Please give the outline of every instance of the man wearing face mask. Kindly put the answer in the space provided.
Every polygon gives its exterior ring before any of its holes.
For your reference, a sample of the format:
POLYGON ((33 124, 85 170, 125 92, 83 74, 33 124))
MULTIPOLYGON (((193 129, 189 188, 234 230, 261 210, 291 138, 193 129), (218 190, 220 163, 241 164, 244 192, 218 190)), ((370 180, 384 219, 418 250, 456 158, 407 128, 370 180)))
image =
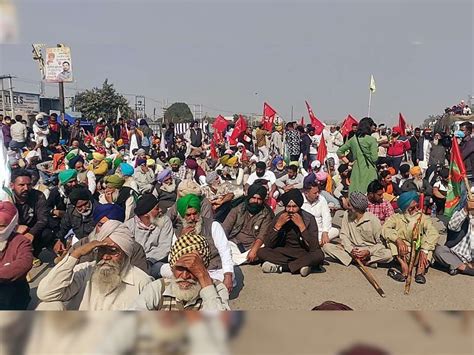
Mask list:
POLYGON ((342 243, 339 245, 330 243, 323 245, 323 250, 326 255, 336 259, 346 266, 349 266, 353 259, 359 259, 364 265, 375 266, 379 263, 389 263, 392 259, 392 252, 383 243, 381 237, 382 226, 378 218, 370 212, 366 212, 368 205, 368 199, 364 194, 357 192, 352 192, 349 197, 349 210, 345 212, 342 221, 340 235, 342 243))
POLYGON ((90 191, 83 187, 79 187, 72 190, 69 196, 70 204, 67 208, 67 210, 60 223, 60 227, 55 244, 53 249, 58 256, 66 249, 67 241, 65 239, 71 229, 77 239, 81 239, 89 235, 93 230, 95 226, 95 223, 93 219, 93 215, 94 205, 90 191))
POLYGON ((263 246, 263 240, 269 231, 274 215, 271 209, 264 203, 267 196, 267 191, 265 187, 259 184, 254 184, 249 187, 245 201, 239 206, 232 209, 225 220, 222 225, 227 236, 230 242, 232 253, 232 258, 235 263, 240 265, 246 262, 253 262, 257 260, 257 251, 263 246))
POLYGON ((309 276, 313 268, 319 268, 323 261, 324 255, 315 236, 318 236, 318 228, 314 217, 309 213, 301 209, 304 202, 303 194, 298 189, 293 189, 279 197, 286 209, 274 217, 272 224, 264 240, 265 247, 259 249, 257 253, 258 258, 263 261, 262 270, 265 273, 275 273, 290 272, 294 274, 298 273, 303 277, 309 276))
POLYGON ((163 214, 159 202, 155 196, 151 194, 145 194, 138 200, 134 211, 136 215, 123 224, 131 231, 134 238, 142 246, 145 251, 147 260, 150 270, 150 275, 156 279, 161 278, 160 268, 166 263, 174 234, 172 223, 169 217, 163 214))
POLYGON ((391 251, 393 255, 399 263, 400 269, 392 268, 388 271, 388 275, 397 282, 405 282, 408 275, 408 266, 414 230, 419 221, 420 234, 416 246, 418 253, 418 261, 415 267, 415 282, 421 284, 425 284, 426 280, 425 275, 433 259, 433 253, 439 239, 439 235, 438 231, 433 225, 430 216, 422 214, 418 207, 419 194, 415 191, 401 193, 397 201, 400 212, 393 215, 387 219, 382 227, 382 235, 391 251))

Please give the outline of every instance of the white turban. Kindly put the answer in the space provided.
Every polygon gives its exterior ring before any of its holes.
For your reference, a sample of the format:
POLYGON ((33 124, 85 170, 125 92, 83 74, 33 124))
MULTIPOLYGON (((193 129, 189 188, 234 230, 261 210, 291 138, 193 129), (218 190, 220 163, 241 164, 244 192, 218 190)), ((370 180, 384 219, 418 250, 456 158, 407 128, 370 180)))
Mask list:
POLYGON ((121 221, 110 220, 102 225, 100 232, 95 235, 95 237, 98 241, 102 241, 109 237, 113 242, 117 244, 124 253, 129 257, 131 257, 133 250, 133 245, 134 243, 131 232, 126 226, 125 227, 121 221))

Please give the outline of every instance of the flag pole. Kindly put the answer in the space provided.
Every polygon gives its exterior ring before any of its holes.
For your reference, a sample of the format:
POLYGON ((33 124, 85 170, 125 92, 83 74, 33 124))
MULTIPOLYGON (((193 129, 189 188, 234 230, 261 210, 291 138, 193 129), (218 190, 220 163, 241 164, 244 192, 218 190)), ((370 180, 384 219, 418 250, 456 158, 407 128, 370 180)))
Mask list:
POLYGON ((369 95, 368 108, 368 112, 367 117, 370 117, 371 109, 371 104, 372 94, 372 90, 369 89, 369 95))

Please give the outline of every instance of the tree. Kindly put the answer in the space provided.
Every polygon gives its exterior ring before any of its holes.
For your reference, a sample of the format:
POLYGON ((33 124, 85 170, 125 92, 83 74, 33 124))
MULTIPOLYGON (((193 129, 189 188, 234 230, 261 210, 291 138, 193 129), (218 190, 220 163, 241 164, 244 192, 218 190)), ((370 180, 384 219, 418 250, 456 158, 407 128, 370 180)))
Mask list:
POLYGON ((193 115, 189 107, 186 103, 181 103, 177 102, 172 104, 165 112, 164 117, 165 122, 170 123, 170 122, 175 123, 182 123, 189 122, 193 120, 193 115))
POLYGON ((92 120, 96 120, 101 117, 107 119, 111 118, 115 119, 117 116, 118 109, 120 109, 121 116, 125 118, 129 118, 133 116, 133 112, 129 105, 128 100, 121 94, 117 93, 113 85, 106 79, 101 88, 93 88, 92 90, 88 90, 76 94, 75 101, 77 110, 83 114, 85 118, 92 120))

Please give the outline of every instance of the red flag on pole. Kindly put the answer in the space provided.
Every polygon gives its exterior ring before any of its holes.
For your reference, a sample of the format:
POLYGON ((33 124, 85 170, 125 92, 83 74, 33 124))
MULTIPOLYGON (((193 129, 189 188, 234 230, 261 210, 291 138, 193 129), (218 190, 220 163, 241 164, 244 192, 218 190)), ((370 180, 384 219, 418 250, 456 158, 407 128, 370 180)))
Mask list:
POLYGON ((346 118, 341 126, 341 130, 340 128, 341 133, 344 137, 349 134, 349 133, 352 129, 352 125, 354 124, 358 124, 358 121, 349 114, 346 118))
POLYGON ((223 141, 224 140, 223 133, 217 130, 215 130, 213 134, 213 142, 216 144, 221 144, 223 141))
POLYGON ((324 135, 322 135, 320 141, 317 154, 317 160, 321 162, 323 165, 327 155, 327 148, 325 140, 324 135))
POLYGON ((241 162, 248 161, 249 159, 245 146, 244 147, 243 145, 242 150, 241 162))
POLYGON ((247 125, 246 121, 241 114, 240 116, 239 114, 239 119, 236 121, 234 129, 230 138, 234 141, 238 140, 238 139, 243 132, 247 129, 247 125))
POLYGON ((300 123, 300 125, 304 127, 305 125, 304 116, 302 116, 300 123))
POLYGON ((309 115, 311 123, 311 124, 315 129, 315 134, 317 135, 321 134, 324 128, 324 124, 315 116, 312 110, 312 109, 307 101, 305 101, 309 115))
POLYGON ((263 129, 264 129, 271 132, 272 131, 274 119, 276 112, 272 107, 265 102, 264 104, 263 115, 261 122, 262 126, 263 124, 263 129))
POLYGON ((210 154, 212 159, 217 160, 218 158, 218 156, 216 148, 214 141, 211 141, 210 146, 210 154))
POLYGON ((220 132, 222 132, 227 128, 228 122, 223 116, 219 115, 220 116, 217 116, 212 126, 214 129, 220 132))
POLYGON ((406 122, 402 114, 403 113, 399 113, 399 128, 400 128, 402 133, 401 134, 402 136, 406 136, 406 126, 407 128, 406 122))

